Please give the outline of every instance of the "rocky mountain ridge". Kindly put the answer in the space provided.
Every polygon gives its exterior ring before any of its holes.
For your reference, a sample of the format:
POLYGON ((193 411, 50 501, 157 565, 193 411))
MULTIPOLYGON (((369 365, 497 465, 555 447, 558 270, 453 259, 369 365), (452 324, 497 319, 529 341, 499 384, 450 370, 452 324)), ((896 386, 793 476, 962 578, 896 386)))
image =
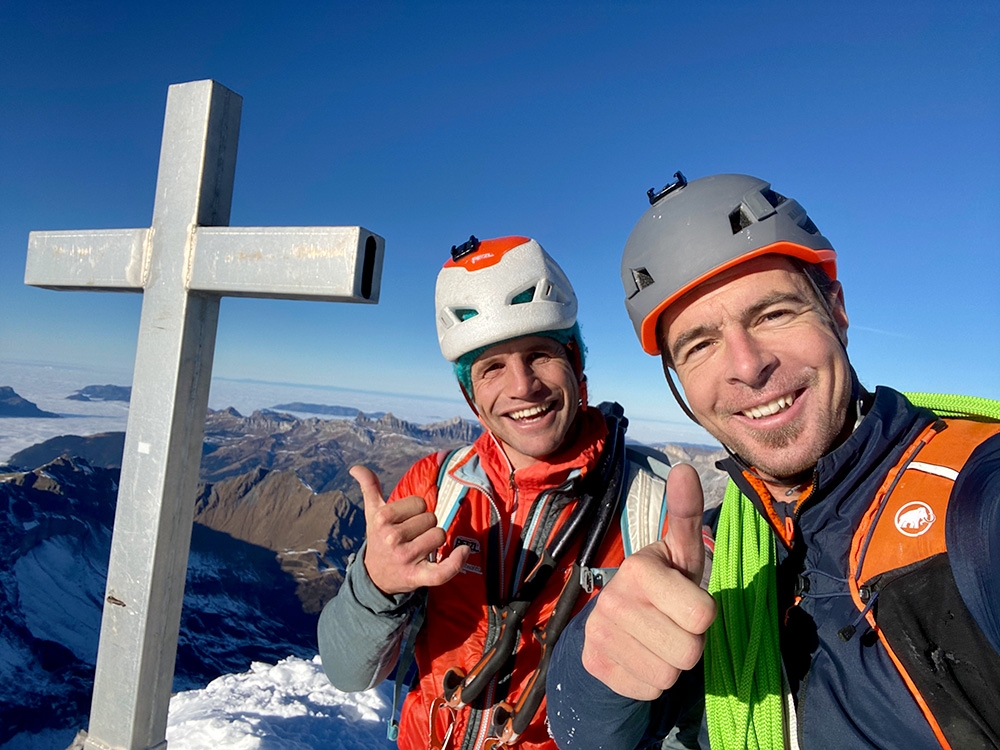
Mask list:
MULTIPOLYGON (((0 694, 0 746, 21 731, 85 725, 96 656, 118 486, 118 470, 92 466, 83 459, 61 457, 34 470, 0 475, 0 505, 6 522, 0 525, 0 694)), ((305 612, 286 573, 272 550, 243 541, 200 523, 193 527, 174 685, 176 690, 199 687, 220 674, 245 670, 252 659, 274 662, 292 653, 309 659, 315 651, 315 615, 305 612)))
POLYGON ((704 494, 706 509, 714 508, 722 502, 728 480, 728 474, 716 467, 717 462, 727 457, 725 450, 720 447, 670 443, 662 443, 651 446, 666 454, 669 458, 672 466, 678 463, 689 463, 698 471, 704 494))
MULTIPOLYGON (((270 411, 280 411, 306 413, 326 416, 345 417, 355 417, 362 411, 354 407, 347 407, 336 405, 317 404, 302 402, 290 402, 271 406, 270 411)), ((385 412, 376 412, 368 415, 377 418, 383 416, 385 412)))
POLYGON ((83 388, 66 397, 68 400, 87 401, 121 401, 126 403, 130 402, 131 390, 130 386, 108 385, 90 385, 83 388))

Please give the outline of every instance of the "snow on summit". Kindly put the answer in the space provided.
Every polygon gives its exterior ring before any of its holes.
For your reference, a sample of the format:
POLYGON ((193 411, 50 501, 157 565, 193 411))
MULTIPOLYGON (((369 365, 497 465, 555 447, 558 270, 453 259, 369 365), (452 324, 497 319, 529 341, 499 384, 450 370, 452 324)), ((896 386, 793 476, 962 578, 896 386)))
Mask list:
POLYGON ((170 750, 315 750, 321 749, 358 750, 397 747, 385 737, 391 703, 391 683, 363 693, 346 694, 333 687, 323 672, 318 655, 310 661, 291 656, 275 665, 254 662, 248 672, 220 676, 202 689, 177 693, 171 699, 166 737, 170 750))
MULTIPOLYGON (((387 720, 390 712, 392 685, 388 682, 364 693, 346 694, 334 688, 323 673, 320 659, 317 655, 311 661, 292 656, 274 665, 254 661, 248 672, 220 676, 201 689, 178 692, 171 697, 166 735, 169 750, 376 750, 396 748, 386 737, 387 720)), ((64 750, 73 740, 73 732, 51 730, 35 734, 22 734, 0 746, 0 750, 64 750)), ((71 747, 77 748, 83 739, 78 737, 71 747)))

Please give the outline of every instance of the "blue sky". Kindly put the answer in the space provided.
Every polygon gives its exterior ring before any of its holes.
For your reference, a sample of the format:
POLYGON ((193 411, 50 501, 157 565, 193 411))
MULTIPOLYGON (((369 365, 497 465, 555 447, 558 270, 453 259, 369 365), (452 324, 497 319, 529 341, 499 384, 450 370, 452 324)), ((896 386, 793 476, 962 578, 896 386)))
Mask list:
POLYGON ((28 231, 149 226, 167 85, 211 77, 245 97, 231 222, 233 226, 362 225, 387 239, 381 301, 377 306, 224 299, 214 367, 218 376, 459 398, 456 384, 437 347, 433 319, 433 281, 451 246, 467 238, 522 234, 536 237, 564 266, 579 293, 592 399, 619 399, 630 415, 670 428, 685 421, 663 382, 658 360, 642 355, 624 310, 618 270, 624 239, 647 206, 645 192, 681 169, 689 179, 720 172, 753 173, 801 202, 838 251, 851 322, 849 352, 864 384, 1000 397, 1000 233, 1000 6, 995 2, 505 2, 119 3, 53 3, 43 0, 0 7, 0 357, 14 361, 50 361, 129 373, 137 335, 141 296, 35 290, 22 285, 28 231))

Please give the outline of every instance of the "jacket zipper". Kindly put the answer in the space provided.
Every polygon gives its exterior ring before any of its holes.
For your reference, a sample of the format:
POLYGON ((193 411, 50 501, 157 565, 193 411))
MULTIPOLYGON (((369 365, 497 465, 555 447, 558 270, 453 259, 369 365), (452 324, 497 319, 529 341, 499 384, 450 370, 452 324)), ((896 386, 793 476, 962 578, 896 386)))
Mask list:
MULTIPOLYGON (((795 728, 796 736, 792 742, 792 748, 801 747, 804 741, 804 728, 803 715, 807 686, 812 669, 811 664, 809 669, 800 682, 797 696, 792 696, 789 689, 790 702, 795 714, 795 728)), ((818 471, 814 469, 810 490, 808 495, 799 502, 792 515, 793 521, 793 535, 789 545, 789 550, 793 546, 795 535, 799 526, 800 515, 812 501, 818 487, 818 471)), ((784 666, 782 661, 782 671, 784 675, 784 666)), ((792 606, 799 606, 797 602, 792 606)))
MULTIPOLYGON (((481 491, 488 499, 493 513, 497 519, 501 547, 499 558, 499 580, 501 588, 507 591, 496 592, 508 600, 514 594, 529 549, 523 548, 519 552, 516 566, 517 576, 508 583, 505 574, 505 563, 510 544, 513 540, 514 518, 519 502, 519 488, 515 479, 515 471, 508 461, 510 472, 508 480, 512 497, 509 524, 505 534, 503 527, 503 517, 498 508, 499 503, 492 487, 472 482, 466 482, 481 491)), ((486 708, 478 710, 470 708, 470 715, 463 738, 462 747, 477 750, 488 737, 492 724, 492 707, 497 679, 495 675, 486 686, 485 701, 486 708)), ((541 492, 533 504, 525 529, 532 529, 542 512, 548 505, 548 499, 557 491, 567 489, 571 484, 571 480, 556 488, 541 492)), ((496 625, 492 608, 488 607, 489 619, 488 635, 496 635, 496 625)), ((546 540, 542 539, 540 546, 544 547, 546 540)), ((488 637, 487 644, 491 642, 488 637)))

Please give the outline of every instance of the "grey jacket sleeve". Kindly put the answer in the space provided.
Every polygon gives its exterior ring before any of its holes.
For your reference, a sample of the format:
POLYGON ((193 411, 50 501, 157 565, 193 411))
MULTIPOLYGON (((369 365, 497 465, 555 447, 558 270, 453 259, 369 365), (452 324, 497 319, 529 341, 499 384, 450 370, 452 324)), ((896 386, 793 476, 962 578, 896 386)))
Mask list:
POLYGON ((400 645, 406 625, 421 600, 420 592, 386 596, 372 582, 363 564, 364 544, 352 564, 348 566, 344 581, 337 595, 327 603, 321 614, 318 625, 318 644, 324 670, 333 685, 340 690, 347 692, 366 690, 378 684, 388 676, 398 660, 400 645))

